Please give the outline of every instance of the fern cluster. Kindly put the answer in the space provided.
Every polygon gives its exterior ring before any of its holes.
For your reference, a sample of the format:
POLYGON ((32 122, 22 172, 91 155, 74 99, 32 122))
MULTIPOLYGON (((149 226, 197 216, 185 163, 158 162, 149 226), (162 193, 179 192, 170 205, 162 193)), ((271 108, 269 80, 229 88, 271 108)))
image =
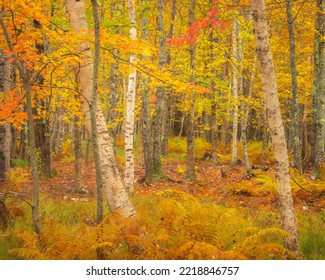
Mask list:
POLYGON ((84 223, 69 226, 61 223, 53 218, 44 218, 43 223, 43 232, 40 238, 31 233, 13 231, 12 234, 16 235, 21 241, 21 247, 13 249, 9 252, 24 259, 157 259, 277 259, 294 258, 293 254, 285 249, 281 244, 281 238, 288 235, 285 231, 275 228, 260 229, 249 227, 248 222, 241 218, 238 212, 234 209, 220 207, 211 202, 201 202, 193 196, 177 190, 168 189, 149 196, 137 200, 137 217, 124 218, 117 213, 109 213, 100 224, 93 226, 88 226, 84 223))

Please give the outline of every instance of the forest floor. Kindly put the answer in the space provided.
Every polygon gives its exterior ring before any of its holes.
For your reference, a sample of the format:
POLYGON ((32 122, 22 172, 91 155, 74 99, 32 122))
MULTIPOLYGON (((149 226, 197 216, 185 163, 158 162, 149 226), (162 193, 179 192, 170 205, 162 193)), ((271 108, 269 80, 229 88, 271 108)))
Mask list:
MULTIPOLYGON (((186 171, 186 160, 171 156, 163 159, 163 169, 165 180, 148 182, 144 180, 144 167, 137 165, 135 169, 135 192, 131 200, 140 210, 140 217, 144 207, 149 211, 155 211, 155 205, 150 202, 158 194, 169 189, 179 191, 195 198, 202 205, 214 205, 223 209, 234 209, 234 213, 249 221, 246 225, 261 228, 271 228, 280 227, 276 199, 275 169, 271 166, 267 170, 253 169, 251 176, 247 176, 244 164, 233 166, 227 164, 215 165, 209 160, 195 160, 196 180, 190 181, 185 179, 186 171)), ((70 225, 83 223, 89 226, 95 226, 95 204, 96 190, 95 167, 93 162, 83 165, 82 191, 74 191, 74 161, 55 160, 53 166, 56 172, 56 176, 49 179, 41 178, 41 200, 40 204, 43 216, 51 217, 52 213, 56 213, 56 219, 70 225), (65 212, 68 206, 71 214, 65 212), (78 212, 83 209, 81 214, 78 212)), ((291 173, 292 178, 291 182, 295 211, 298 221, 298 226, 301 233, 301 246, 306 259, 325 259, 325 238, 324 234, 325 210, 325 180, 311 180, 308 172, 302 176, 292 168, 291 173)), ((32 189, 32 184, 28 167, 16 167, 11 170, 8 182, 0 184, 0 192, 9 191, 23 193, 31 197, 32 189)), ((0 259, 12 258, 6 252, 18 245, 15 240, 9 242, 5 234, 2 241, 0 237, 0 259)), ((12 200, 8 205, 8 209, 17 209, 12 200)), ((151 219, 155 216, 143 215, 143 219, 151 219)), ((13 227, 20 230, 25 225, 17 225, 13 227)), ((122 176, 124 163, 119 163, 122 176)), ((147 220, 144 225, 155 222, 147 220)), ((23 212, 29 211, 25 206, 23 212)), ((121 258, 120 252, 116 258, 121 258)), ((156 225, 158 232, 160 226, 156 225)), ((107 214, 107 206, 104 210, 107 214)), ((20 223, 26 219, 22 218, 20 223)))
MULTIPOLYGON (((275 178, 274 174, 275 170, 271 166, 266 172, 255 168, 252 172, 253 176, 247 176, 245 166, 241 165, 234 166, 224 165, 214 165, 210 160, 196 160, 196 173, 197 177, 195 181, 190 181, 185 179, 186 163, 175 159, 164 159, 164 174, 166 178, 160 181, 147 182, 143 180, 144 176, 144 169, 136 165, 135 172, 135 195, 147 194, 156 192, 167 188, 176 189, 190 194, 202 199, 210 200, 219 205, 232 208, 239 208, 241 207, 259 209, 276 209, 275 178)), ((45 193, 58 200, 62 199, 67 200, 84 200, 92 198, 96 195, 95 167, 93 162, 83 166, 83 185, 84 193, 73 192, 73 188, 74 182, 73 177, 74 167, 73 163, 67 163, 55 162, 54 167, 58 174, 56 177, 42 181, 41 186, 41 192, 45 193)), ((298 178, 292 177, 294 205, 297 210, 316 212, 322 212, 325 207, 325 180, 316 180, 311 182, 324 188, 314 191, 308 188, 308 180, 301 180, 302 176, 298 175, 298 178)), ((308 173, 303 178, 310 177, 308 173)), ((26 188, 29 184, 26 181, 26 188)))

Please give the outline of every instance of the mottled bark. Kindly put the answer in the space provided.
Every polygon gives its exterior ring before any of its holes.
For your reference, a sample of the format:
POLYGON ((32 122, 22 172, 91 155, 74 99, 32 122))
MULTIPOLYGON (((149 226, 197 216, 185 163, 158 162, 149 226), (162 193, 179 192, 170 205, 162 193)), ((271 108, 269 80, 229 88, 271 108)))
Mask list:
MULTIPOLYGON (((128 80, 128 89, 126 95, 126 110, 125 133, 125 162, 126 166, 125 173, 125 185, 127 190, 129 194, 133 194, 134 190, 134 130, 135 122, 134 124, 135 114, 135 100, 136 92, 137 72, 132 65, 136 63, 136 54, 131 52, 130 57, 130 72, 128 80)), ((128 0, 128 9, 131 27, 130 28, 130 39, 134 41, 137 40, 136 19, 134 0, 128 0)))
POLYGON ((262 78, 262 82, 267 113, 268 124, 270 129, 275 160, 277 192, 278 204, 281 216, 282 225, 284 229, 290 233, 290 237, 285 237, 285 246, 299 255, 299 250, 298 235, 294 212, 293 205, 290 182, 289 163, 283 123, 278 99, 276 78, 270 46, 268 31, 267 19, 265 9, 265 4, 263 0, 252 0, 253 21, 257 55, 260 66, 260 70, 262 78))
MULTIPOLYGON (((106 122, 99 101, 96 104, 96 114, 99 152, 101 164, 101 172, 103 183, 103 190, 105 198, 109 206, 111 211, 119 210, 122 215, 127 216, 131 216, 135 214, 134 208, 130 202, 128 195, 118 170, 111 138, 108 130, 106 126, 106 122)), ((85 114, 86 126, 88 133, 91 134, 91 128, 89 106, 92 94, 93 82, 93 69, 92 54, 88 43, 83 43, 79 45, 79 50, 81 53, 82 61, 80 64, 79 73, 78 75, 84 99, 83 106, 83 113, 85 114)), ((88 31, 84 5, 84 1, 67 0, 66 5, 70 18, 70 24, 72 29, 78 34, 88 31)))
POLYGON ((292 93, 291 116, 291 138, 293 146, 294 156, 293 166, 297 168, 302 173, 301 150, 300 127, 299 123, 300 121, 300 110, 298 98, 299 98, 298 93, 297 71, 296 66, 296 62, 295 39, 295 23, 293 18, 292 9, 292 5, 291 0, 286 0, 286 7, 288 28, 289 32, 290 54, 290 64, 292 83, 292 93))

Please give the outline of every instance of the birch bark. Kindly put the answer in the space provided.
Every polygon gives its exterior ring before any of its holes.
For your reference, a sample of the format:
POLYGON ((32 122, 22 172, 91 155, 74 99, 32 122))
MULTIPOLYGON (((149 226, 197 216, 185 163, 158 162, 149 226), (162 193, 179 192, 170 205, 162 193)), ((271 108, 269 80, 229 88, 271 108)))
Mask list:
MULTIPOLYGON (((111 211, 120 211, 123 216, 131 216, 135 214, 134 209, 129 199, 128 194, 124 185, 117 167, 112 141, 110 136, 100 104, 97 101, 96 108, 96 112, 98 139, 98 143, 101 165, 101 171, 104 196, 111 211)), ((93 82, 93 67, 92 54, 88 43, 83 43, 79 45, 79 50, 82 55, 82 61, 79 66, 79 73, 78 75, 80 84, 84 99, 82 110, 85 116, 87 132, 91 135, 90 109, 89 106, 92 94, 93 82)), ((69 19, 71 27, 77 35, 81 35, 84 32, 88 32, 88 28, 85 13, 84 0, 77 1, 75 0, 67 0, 66 7, 69 14, 69 19)))

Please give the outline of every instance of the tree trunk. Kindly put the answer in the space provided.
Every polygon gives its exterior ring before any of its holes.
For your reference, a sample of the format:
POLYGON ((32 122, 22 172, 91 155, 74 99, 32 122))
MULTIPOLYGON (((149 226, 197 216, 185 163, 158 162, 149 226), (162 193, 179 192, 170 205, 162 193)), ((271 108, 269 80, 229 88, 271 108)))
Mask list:
MULTIPOLYGON (((195 101, 195 93, 193 93, 188 97, 191 98, 190 107, 188 111, 187 120, 187 162, 186 177, 190 180, 194 180, 196 176, 195 171, 194 153, 195 131, 194 109, 195 109, 194 105, 195 101)), ((196 55, 196 43, 192 43, 189 48, 190 58, 190 67, 191 71, 190 78, 190 83, 195 84, 196 55)), ((195 14, 196 0, 190 0, 189 17, 189 26, 193 25, 195 18, 195 14)))
POLYGON ((97 125, 96 106, 99 103, 98 98, 98 74, 100 58, 100 26, 98 13, 97 0, 91 0, 94 22, 95 36, 95 43, 93 69, 93 79, 92 90, 91 101, 89 105, 91 122, 92 138, 93 149, 96 171, 97 198, 97 223, 101 223, 103 216, 103 188, 101 169, 101 156, 99 152, 98 135, 97 125))
MULTIPOLYGON (((101 173, 103 182, 103 190, 105 198, 109 206, 111 211, 119 210, 123 216, 131 216, 135 214, 134 208, 129 200, 128 194, 126 190, 118 170, 111 138, 108 130, 106 126, 106 122, 99 102, 96 102, 96 114, 99 150, 101 165, 101 173)), ((91 134, 91 128, 89 106, 92 94, 93 82, 93 63, 91 59, 92 56, 89 44, 87 43, 82 43, 79 47, 83 60, 80 64, 79 71, 79 79, 84 98, 83 111, 85 115, 86 125, 89 134, 91 134)), ((86 18, 84 4, 83 0, 78 1, 74 0, 67 0, 66 5, 70 18, 70 24, 72 28, 77 34, 81 34, 83 32, 88 32, 88 28, 86 18)))
POLYGON ((35 137, 34 124, 32 112, 32 103, 30 83, 30 77, 27 69, 24 67, 21 72, 23 83, 26 93, 26 103, 28 118, 27 122, 28 126, 28 140, 30 156, 30 163, 32 168, 33 186, 33 200, 32 213, 34 225, 35 232, 39 235, 41 232, 41 227, 39 221, 39 212, 38 208, 39 204, 39 189, 40 185, 39 180, 39 172, 37 164, 36 153, 35 137))
MULTIPOLYGON (((136 64, 136 54, 131 52, 130 57, 131 72, 129 75, 128 86, 128 90, 126 96, 126 113, 125 136, 125 161, 126 165, 125 174, 125 185, 127 190, 129 194, 133 194, 134 190, 134 129, 135 121, 134 123, 135 113, 135 103, 136 89, 137 71, 133 68, 132 64, 136 64)), ((135 7, 134 0, 128 0, 128 9, 131 27, 130 28, 130 36, 131 40, 135 41, 137 40, 136 19, 135 7)))
POLYGON ((77 192, 82 189, 82 161, 81 140, 81 127, 78 123, 79 119, 76 115, 74 121, 73 132, 74 154, 75 158, 74 163, 74 185, 73 190, 77 192))
POLYGON ((232 92, 234 100, 233 119, 232 140, 232 155, 231 164, 233 165, 237 164, 237 153, 238 147, 237 143, 238 131, 238 106, 237 101, 238 103, 238 75, 237 71, 238 59, 238 46, 237 41, 239 33, 238 21, 236 18, 233 20, 232 41, 232 45, 233 63, 232 67, 233 77, 233 82, 232 84, 233 88, 232 92))
POLYGON ((288 28, 289 32, 290 54, 290 62, 292 81, 292 93, 291 116, 292 125, 291 130, 291 138, 293 142, 294 158, 293 166, 302 172, 301 151, 300 126, 299 127, 300 115, 300 110, 298 98, 298 88, 297 77, 296 60, 295 43, 295 39, 294 35, 295 25, 292 13, 292 5, 291 0, 286 0, 286 7, 288 28))
MULTIPOLYGON (((10 171, 11 147, 11 125, 8 121, 6 124, 0 127, 1 132, 0 135, 0 180, 4 179, 6 173, 10 171)), ((0 54, 0 91, 3 91, 5 95, 8 95, 11 87, 11 78, 12 68, 7 56, 1 53, 0 54)))
POLYGON ((298 236, 294 212, 293 205, 290 182, 289 164, 284 130, 277 92, 277 88, 276 79, 268 35, 267 19, 265 9, 265 4, 263 0, 252 0, 253 20, 255 40, 258 60, 260 64, 260 69, 262 80, 265 102, 267 110, 267 117, 271 135, 275 160, 277 191, 278 199, 278 203, 280 211, 283 228, 292 235, 289 237, 285 238, 285 244, 287 248, 299 255, 299 249, 298 236))
MULTIPOLYGON (((35 120, 35 137, 36 149, 39 151, 42 164, 41 169, 42 174, 48 178, 52 177, 52 152, 50 142, 51 131, 51 127, 49 119, 49 110, 50 112, 49 104, 49 100, 44 99, 37 101, 38 106, 46 108, 47 115, 39 119, 35 120)), ((35 46, 39 54, 45 53, 45 40, 43 39, 41 43, 37 42, 35 46)), ((38 29, 42 31, 42 24, 37 20, 33 18, 33 26, 38 29)), ((40 74, 35 82, 41 87, 44 83, 44 77, 40 74)))
MULTIPOLYGON (((145 178, 150 180, 151 179, 153 164, 153 155, 152 136, 151 128, 152 130, 151 121, 150 111, 149 90, 148 86, 149 82, 149 78, 143 75, 142 82, 142 129, 140 133, 142 134, 142 140, 144 160, 145 174, 145 178)), ((142 18, 142 37, 144 41, 149 41, 149 35, 148 31, 149 25, 148 9, 148 5, 149 1, 147 0, 142 0, 142 6, 145 8, 142 12, 143 17, 142 18)), ((145 60, 149 60, 148 57, 143 56, 142 59, 145 60)))
MULTIPOLYGON (((31 75, 30 71, 26 69, 26 67, 22 61, 16 60, 16 64, 21 78, 23 83, 23 87, 25 91, 26 100, 26 104, 28 119, 27 117, 28 137, 28 142, 30 157, 30 163, 32 168, 33 188, 32 216, 34 225, 34 228, 37 235, 40 235, 41 231, 41 227, 39 221, 39 185, 39 176, 37 162, 36 158, 35 137, 34 124, 32 112, 32 107, 31 84, 31 75)), ((2 16, 2 11, 0 11, 0 22, 8 48, 13 54, 14 51, 10 35, 3 21, 2 16)), ((15 60, 17 58, 14 56, 15 60)))
POLYGON ((9 213, 3 200, 0 197, 0 230, 4 230, 6 229, 8 224, 10 220, 9 215, 9 213))
MULTIPOLYGON (((247 146, 247 126, 249 115, 250 110, 250 106, 248 104, 245 109, 245 106, 243 102, 242 103, 242 111, 243 113, 241 125, 242 142, 244 153, 244 160, 247 173, 251 172, 251 166, 250 166, 248 153, 247 146)), ((246 81, 245 88, 246 86, 247 95, 248 99, 250 99, 252 95, 253 89, 253 84, 255 73, 255 69, 256 59, 254 62, 254 68, 252 71, 250 79, 246 81)))
POLYGON ((316 135, 314 156, 315 158, 314 163, 313 178, 321 178, 323 174, 320 173, 320 169, 324 162, 325 136, 325 39, 324 41, 325 33, 325 0, 317 0, 317 6, 318 10, 316 14, 316 25, 315 46, 315 50, 314 93, 314 102, 313 115, 315 127, 315 137, 316 135))
MULTIPOLYGON (((160 156, 161 154, 162 128, 162 122, 164 111, 165 104, 164 95, 164 89, 162 86, 158 86, 156 93, 156 107, 154 119, 153 134, 153 168, 152 173, 153 171, 152 177, 156 177, 158 178, 162 177, 162 168, 160 156)), ((164 67, 166 60, 166 41, 164 29, 163 6, 163 0, 158 0, 158 10, 157 25, 157 29, 159 36, 159 45, 158 64, 158 68, 161 69, 164 67)))
MULTIPOLYGON (((117 72, 119 68, 119 62, 117 58, 115 58, 120 56, 119 55, 119 50, 113 49, 112 51, 115 56, 117 57, 112 58, 116 60, 111 64, 110 79, 110 98, 109 103, 110 101, 108 112, 108 121, 111 126, 110 133, 113 140, 114 146, 115 150, 116 148, 116 137, 118 130, 118 125, 116 121, 118 118, 117 108, 118 104, 119 92, 119 77, 117 72)), ((111 3, 110 7, 111 9, 111 16, 113 19, 115 12, 115 3, 111 3)), ((116 28, 115 31, 116 34, 121 34, 121 32, 120 28, 116 28)), ((119 5, 116 10, 119 11, 119 5)))

